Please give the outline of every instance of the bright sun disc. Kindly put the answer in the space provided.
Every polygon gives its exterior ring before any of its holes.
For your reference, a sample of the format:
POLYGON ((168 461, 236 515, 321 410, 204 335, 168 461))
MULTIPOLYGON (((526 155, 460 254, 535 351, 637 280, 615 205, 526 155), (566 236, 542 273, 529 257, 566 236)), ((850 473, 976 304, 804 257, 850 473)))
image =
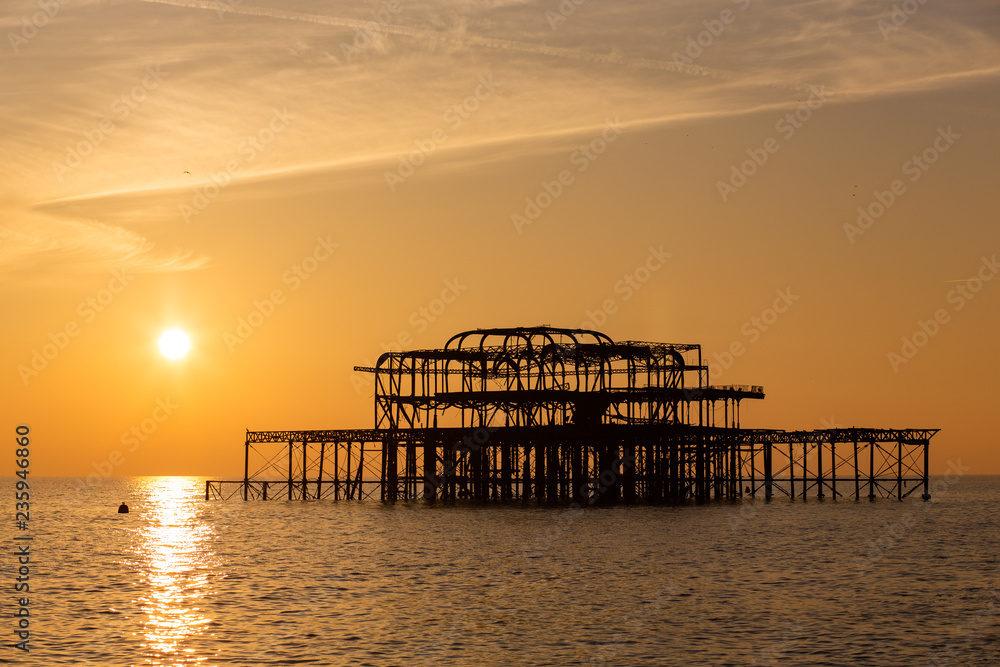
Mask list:
POLYGON ((159 347, 162 354, 169 359, 178 359, 186 355, 190 347, 190 342, 188 336, 183 332, 177 329, 172 329, 164 332, 159 341, 159 347))

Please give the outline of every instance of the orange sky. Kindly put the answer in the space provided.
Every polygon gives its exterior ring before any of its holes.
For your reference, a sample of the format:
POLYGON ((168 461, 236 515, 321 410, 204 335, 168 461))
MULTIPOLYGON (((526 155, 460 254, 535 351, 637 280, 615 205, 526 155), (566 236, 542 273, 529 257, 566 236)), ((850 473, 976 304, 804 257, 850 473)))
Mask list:
POLYGON ((593 324, 616 339, 700 343, 713 364, 713 383, 761 384, 768 399, 743 405, 743 426, 794 429, 853 426, 942 428, 932 443, 932 473, 959 459, 976 473, 1000 473, 993 417, 998 398, 1000 303, 998 205, 1000 17, 989 0, 902 4, 861 2, 663 1, 322 2, 80 0, 46 5, 14 0, 2 10, 0 174, 0 294, 6 315, 0 357, 3 428, 32 425, 34 475, 241 474, 243 429, 371 427, 370 385, 352 366, 373 362, 388 344, 438 348, 455 331, 492 326, 593 324), (172 363, 157 351, 158 335, 174 326, 190 333, 190 355, 172 363))

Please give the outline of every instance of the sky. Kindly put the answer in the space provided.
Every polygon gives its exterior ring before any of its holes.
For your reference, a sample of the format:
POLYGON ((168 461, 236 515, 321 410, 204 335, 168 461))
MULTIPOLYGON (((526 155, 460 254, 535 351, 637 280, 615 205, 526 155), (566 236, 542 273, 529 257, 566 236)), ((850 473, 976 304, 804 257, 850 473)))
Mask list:
POLYGON ((354 371, 388 349, 440 348, 453 333, 481 327, 550 325, 595 328, 617 339, 702 344, 714 383, 763 385, 768 398, 742 405, 743 427, 811 429, 841 426, 942 429, 930 445, 932 474, 958 463, 975 474, 1000 474, 994 412, 1000 400, 999 281, 1000 13, 991 0, 819 1, 380 0, 375 2, 230 0, 9 0, 0 10, 0 153, 1 428, 29 424, 33 435, 32 473, 43 475, 241 475, 244 430, 371 427, 374 419, 371 377, 354 371), (188 332, 192 350, 173 362, 158 352, 157 339, 171 327, 188 332))

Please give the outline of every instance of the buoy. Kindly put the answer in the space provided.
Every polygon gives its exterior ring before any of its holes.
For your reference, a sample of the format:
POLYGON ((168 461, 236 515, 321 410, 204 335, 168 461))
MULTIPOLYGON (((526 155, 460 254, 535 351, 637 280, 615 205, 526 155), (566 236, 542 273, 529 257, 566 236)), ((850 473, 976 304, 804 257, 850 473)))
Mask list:
POLYGON ((118 513, 129 513, 129 507, 123 502, 122 502, 118 509, 118 513))

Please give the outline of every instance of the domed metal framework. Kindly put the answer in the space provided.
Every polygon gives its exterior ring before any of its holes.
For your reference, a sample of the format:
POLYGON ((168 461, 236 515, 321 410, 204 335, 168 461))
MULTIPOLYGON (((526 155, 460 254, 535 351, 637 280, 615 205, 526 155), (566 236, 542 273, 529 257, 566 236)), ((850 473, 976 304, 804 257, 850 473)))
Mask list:
POLYGON ((478 427, 527 427, 575 425, 709 425, 714 416, 708 404, 722 401, 725 405, 724 425, 738 425, 738 403, 745 398, 764 398, 762 387, 735 386, 709 387, 707 366, 702 363, 700 345, 635 342, 616 342, 599 331, 539 327, 474 330, 454 335, 442 349, 385 353, 374 368, 355 368, 375 373, 375 428, 478 427))
POLYGON ((740 428, 740 401, 765 398, 762 386, 711 385, 699 345, 617 341, 598 331, 542 326, 470 330, 454 335, 439 349, 383 353, 375 366, 354 368, 374 375, 375 428, 308 431, 247 431, 243 481, 207 481, 206 498, 375 498, 387 501, 422 499, 593 503, 672 502, 750 496, 903 498, 921 488, 927 498, 929 441, 937 429, 828 429, 813 431, 783 431, 740 428), (250 471, 251 453, 264 462, 253 475, 250 471))

